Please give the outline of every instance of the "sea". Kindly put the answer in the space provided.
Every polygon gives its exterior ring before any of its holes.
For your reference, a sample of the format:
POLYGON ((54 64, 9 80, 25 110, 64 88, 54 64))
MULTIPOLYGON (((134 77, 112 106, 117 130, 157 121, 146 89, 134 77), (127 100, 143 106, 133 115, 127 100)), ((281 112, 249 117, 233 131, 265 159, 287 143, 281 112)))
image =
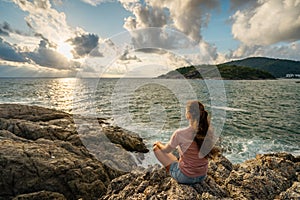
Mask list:
MULTIPOLYGON (((168 142, 172 134, 176 129, 186 127, 188 123, 185 117, 185 105, 188 100, 198 100, 202 102, 210 115, 210 120, 218 138, 217 144, 222 147, 223 154, 233 163, 240 163, 246 160, 254 158, 258 154, 280 152, 287 152, 297 156, 300 152, 300 83, 292 79, 264 80, 197 80, 175 79, 127 78, 92 78, 88 79, 80 78, 0 78, 0 103, 13 103, 29 105, 34 105, 52 108, 74 114, 97 118, 105 118, 110 123, 131 131, 141 136, 150 150, 154 141, 168 142)), ((157 162, 151 150, 143 161, 145 166, 157 162)))

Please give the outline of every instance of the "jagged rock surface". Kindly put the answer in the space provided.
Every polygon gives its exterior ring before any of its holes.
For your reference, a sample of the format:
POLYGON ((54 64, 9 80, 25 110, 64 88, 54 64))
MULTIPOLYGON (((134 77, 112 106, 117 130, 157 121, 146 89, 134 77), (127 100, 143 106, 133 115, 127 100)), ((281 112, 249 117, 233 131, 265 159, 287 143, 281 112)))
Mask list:
POLYGON ((174 199, 178 200, 199 199, 262 199, 266 200, 271 199, 300 199, 299 181, 300 161, 300 157, 295 157, 289 154, 282 153, 259 155, 254 159, 247 161, 243 163, 234 165, 229 162, 224 156, 220 155, 210 161, 208 175, 203 183, 196 184, 191 186, 179 184, 168 175, 163 168, 157 166, 141 171, 134 171, 128 174, 123 175, 111 181, 106 195, 100 199, 109 200, 119 200, 123 199, 138 200, 144 200, 148 199, 155 200, 168 200, 174 199))
MULTIPOLYGON (((115 178, 125 173, 115 168, 113 169, 103 164, 102 160, 96 159, 97 155, 93 155, 91 151, 85 146, 84 137, 91 137, 90 133, 97 132, 99 136, 107 134, 113 135, 115 127, 107 125, 105 131, 102 131, 103 120, 98 122, 96 126, 91 129, 87 128, 84 136, 79 135, 76 127, 81 125, 73 122, 73 116, 66 113, 50 109, 33 106, 29 106, 12 104, 2 104, 0 107, 0 199, 10 199, 15 197, 15 199, 51 199, 56 198, 77 199, 81 198, 86 199, 97 199, 105 194, 111 179, 115 178)), ((100 146, 106 145, 113 146, 118 146, 118 149, 122 149, 122 154, 115 153, 116 159, 110 162, 114 162, 118 158, 123 165, 121 169, 137 166, 131 153, 123 149, 131 146, 131 151, 138 151, 145 152, 148 150, 139 137, 135 135, 131 136, 125 131, 119 130, 118 135, 122 134, 126 138, 126 142, 113 140, 114 144, 108 139, 104 141, 98 141, 100 146)), ((111 153, 106 155, 105 149, 96 153, 102 154, 107 157, 111 156, 111 153)), ((87 121, 92 119, 85 119, 81 117, 82 120, 87 121)))

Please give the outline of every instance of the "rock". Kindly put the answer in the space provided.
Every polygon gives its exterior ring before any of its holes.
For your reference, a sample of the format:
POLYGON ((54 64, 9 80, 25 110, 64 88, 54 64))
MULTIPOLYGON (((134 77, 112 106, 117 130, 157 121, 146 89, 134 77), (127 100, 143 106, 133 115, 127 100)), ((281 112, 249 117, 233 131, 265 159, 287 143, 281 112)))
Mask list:
POLYGON ((106 191, 106 187, 109 183, 111 178, 107 172, 107 169, 96 159, 76 154, 58 146, 54 142, 42 143, 27 141, 29 142, 22 142, 9 139, 2 139, 0 142, 0 172, 1 176, 0 191, 0 196, 10 198, 19 194, 25 194, 43 190, 60 192, 62 194, 68 199, 77 199, 83 197, 89 199, 95 199, 101 197, 106 191))
POLYGON ((44 191, 38 191, 40 192, 36 192, 27 194, 18 195, 17 197, 13 198, 13 200, 34 200, 49 199, 62 200, 66 200, 65 196, 61 194, 56 192, 44 191))
POLYGON ((252 159, 239 164, 233 164, 221 154, 210 160, 208 174, 203 182, 193 185, 187 185, 179 184, 166 173, 165 169, 158 165, 150 166, 146 169, 137 166, 136 160, 143 159, 143 153, 148 151, 141 138, 137 135, 121 128, 110 125, 105 119, 94 119, 81 116, 72 116, 65 113, 41 107, 6 104, 0 106, 0 199, 96 199, 113 200, 134 199, 138 200, 173 199, 181 200, 190 199, 281 199, 300 199, 300 158, 286 153, 278 153, 259 155, 252 159))
POLYGON ((0 107, 0 118, 11 119, 24 119, 24 120, 36 122, 37 121, 47 121, 61 119, 66 118, 70 118, 70 115, 66 113, 58 111, 51 109, 35 106, 30 106, 18 104, 1 104, 0 107))
MULTIPOLYGON (((29 199, 33 198, 40 199, 97 199, 104 195, 111 180, 125 173, 122 171, 110 168, 109 165, 105 165, 104 160, 97 159, 97 154, 105 155, 108 161, 112 159, 108 157, 113 154, 104 148, 99 152, 92 152, 85 145, 85 137, 95 139, 92 141, 100 141, 92 137, 94 133, 100 133, 103 137, 105 134, 102 130, 102 124, 98 123, 93 127, 85 128, 85 135, 79 135, 77 127, 82 124, 75 123, 72 115, 55 110, 33 106, 29 106, 12 104, 0 104, 0 199, 29 199)), ((114 132, 108 132, 118 130, 117 136, 121 135, 128 140, 124 142, 120 139, 113 143, 106 138, 107 142, 98 144, 101 149, 105 145, 111 149, 112 146, 122 149, 121 153, 113 152, 114 156, 117 156, 117 163, 123 163, 130 170, 137 165, 135 161, 134 154, 126 151, 123 146, 128 146, 128 143, 132 142, 132 151, 146 151, 146 147, 137 135, 129 136, 127 132, 122 133, 122 130, 115 127, 105 131, 113 137, 114 132)), ((84 122, 92 119, 81 117, 84 122)), ((112 126, 106 124, 106 127, 114 127, 112 126)))
POLYGON ((105 126, 107 127, 103 127, 102 130, 111 142, 117 144, 121 144, 124 149, 128 151, 135 151, 145 153, 149 152, 142 140, 138 135, 134 133, 123 129, 119 127, 111 127, 105 126))
MULTIPOLYGON (((93 123, 90 121, 98 121, 96 129, 101 130, 112 143, 118 144, 128 151, 145 153, 149 151, 143 142, 143 140, 136 134, 116 126, 111 126, 103 119, 94 119, 76 115, 74 116, 60 111, 36 106, 31 106, 15 104, 0 104, 0 130, 8 130, 16 135, 27 139, 34 140, 40 138, 66 140, 75 135, 77 135, 77 126, 88 124, 89 125, 93 123)), ((86 127, 88 133, 95 127, 86 127)))
POLYGON ((295 162, 298 161, 293 156, 289 154, 278 153, 276 154, 271 154, 259 155, 254 159, 247 161, 236 166, 234 170, 231 171, 230 175, 226 178, 225 183, 226 187, 229 192, 231 197, 235 198, 256 199, 273 199, 283 191, 284 191, 292 185, 296 178, 295 162))
POLYGON ((299 200, 300 198, 300 182, 294 182, 293 185, 284 192, 280 193, 279 199, 284 200, 299 200))
POLYGON ((78 133, 83 144, 96 158, 105 164, 112 168, 122 171, 128 172, 134 169, 137 165, 136 161, 140 161, 142 158, 139 153, 144 153, 149 151, 146 146, 143 142, 143 140, 133 133, 117 127, 92 119, 84 117, 76 116, 75 121, 78 129, 78 133))
MULTIPOLYGON (((196 184, 192 186, 187 185, 179 184, 174 180, 166 173, 165 169, 160 167, 158 165, 148 168, 143 171, 134 171, 128 174, 126 174, 115 179, 109 185, 107 193, 102 199, 107 200, 120 199, 137 199, 141 200, 145 199, 174 199, 178 200, 195 199, 210 199, 222 197, 228 197, 228 192, 218 185, 214 179, 209 175, 208 176, 203 183, 196 184)), ((225 158, 220 156, 220 161, 216 161, 221 163, 225 158)))
POLYGON ((142 200, 151 199, 175 199, 179 200, 192 199, 261 199, 267 200, 270 199, 299 199, 299 182, 296 175, 299 170, 299 157, 295 157, 290 154, 282 153, 259 155, 254 159, 245 162, 240 164, 234 165, 227 160, 224 156, 219 155, 209 162, 209 171, 206 178, 203 182, 191 186, 187 185, 179 184, 166 174, 165 169, 158 166, 146 169, 138 172, 134 171, 112 180, 108 188, 106 195, 101 198, 105 200, 120 199, 138 199, 142 200))

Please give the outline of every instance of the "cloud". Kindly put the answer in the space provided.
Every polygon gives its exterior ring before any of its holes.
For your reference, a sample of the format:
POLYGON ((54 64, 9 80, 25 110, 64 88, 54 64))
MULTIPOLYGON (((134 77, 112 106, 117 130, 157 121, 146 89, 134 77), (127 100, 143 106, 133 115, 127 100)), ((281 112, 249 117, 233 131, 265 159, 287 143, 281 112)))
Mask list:
POLYGON ((0 24, 0 35, 7 36, 8 36, 12 33, 18 34, 21 35, 28 35, 19 30, 15 29, 12 28, 9 23, 5 21, 5 22, 2 23, 4 24, 0 24))
POLYGON ((255 6, 257 5, 257 1, 253 0, 230 0, 230 7, 232 10, 236 10, 242 8, 248 7, 249 10, 249 7, 255 6))
POLYGON ((257 57, 261 56, 265 57, 278 58, 284 59, 299 60, 300 44, 300 42, 292 42, 292 43, 281 45, 271 45, 267 46, 257 45, 252 46, 242 45, 237 49, 235 51, 231 51, 230 53, 226 55, 226 58, 230 60, 233 59, 239 59, 249 57, 257 57))
POLYGON ((218 0, 187 0, 183 1, 177 0, 172 1, 168 0, 147 0, 146 2, 154 9, 160 9, 165 13, 169 13, 169 19, 173 26, 177 29, 191 38, 196 41, 201 41, 202 37, 200 32, 201 28, 207 24, 208 17, 207 12, 212 9, 218 8, 219 4, 218 0), (168 12, 164 12, 167 8, 168 12))
POLYGON ((24 63, 17 63, 9 62, 4 63, 0 61, 0 77, 74 77, 75 75, 74 71, 66 70, 59 70, 51 68, 42 68, 38 66, 32 65, 34 64, 24 63))
POLYGON ((0 24, 0 35, 7 36, 9 36, 9 32, 12 32, 12 30, 10 26, 7 22, 2 23, 4 24, 0 24))
POLYGON ((134 61, 141 62, 141 60, 135 55, 131 55, 129 52, 129 50, 125 50, 123 54, 119 57, 119 60, 124 61, 122 62, 127 61, 134 61))
MULTIPOLYGON (((67 43, 71 44, 73 48, 72 52, 75 59, 77 59, 85 56, 91 53, 91 56, 101 56, 100 52, 92 51, 98 44, 99 37, 95 34, 87 33, 82 29, 78 27, 74 28, 70 27, 67 23, 65 14, 56 10, 52 8, 50 0, 46 0, 42 1, 38 0, 27 1, 23 1, 13 0, 23 11, 29 12, 29 15, 25 17, 26 22, 29 27, 33 30, 36 36, 42 38, 42 40, 46 41, 49 46, 54 49, 58 47, 67 43)), ((53 3, 60 3, 58 0, 53 3)))
POLYGON ((181 1, 177 0, 173 1, 165 0, 151 0, 146 1, 146 6, 140 3, 135 1, 128 1, 120 0, 124 8, 133 13, 134 17, 129 17, 125 19, 124 27, 129 31, 142 28, 155 27, 161 27, 170 26, 175 28, 190 37, 196 41, 200 41, 202 37, 200 33, 201 28, 207 25, 207 21, 209 20, 209 16, 207 14, 208 10, 217 8, 219 4, 217 0, 189 0, 181 1))
POLYGON ((136 50, 139 52, 150 53, 162 54, 166 54, 168 52, 166 50, 157 48, 142 48, 144 49, 140 49, 136 50))
POLYGON ((162 27, 167 24, 167 19, 168 17, 166 12, 161 8, 148 6, 149 5, 144 6, 139 3, 136 3, 134 7, 128 9, 134 14, 135 18, 131 17, 127 18, 125 21, 124 27, 128 30, 132 30, 140 28, 157 27, 162 27))
POLYGON ((75 36, 74 31, 67 23, 65 14, 63 12, 59 12, 51 7, 50 0, 42 0, 44 1, 36 0, 27 1, 25 0, 13 0, 14 3, 19 6, 20 9, 24 11, 30 13, 24 18, 27 24, 35 33, 43 35, 43 37, 47 38, 55 43, 60 43, 58 42, 64 41, 75 36))
POLYGON ((296 41, 300 39, 300 1, 294 0, 277 1, 271 0, 260 0, 254 7, 248 7, 242 10, 238 10, 232 17, 232 33, 235 39, 239 40, 243 43, 248 46, 257 45, 268 45, 275 44, 281 42, 291 42, 296 41))
MULTIPOLYGON (((93 34, 83 34, 81 35, 71 39, 66 40, 71 43, 74 47, 74 49, 73 54, 75 58, 78 58, 89 54, 93 49, 97 47, 99 39, 99 38, 97 35, 93 34)), ((92 55, 96 56, 100 56, 102 55, 98 52, 98 53, 95 51, 94 50, 92 55)))
POLYGON ((205 52, 206 58, 211 60, 216 58, 216 46, 204 41, 201 33, 201 29, 206 26, 210 19, 209 11, 219 7, 219 1, 215 0, 188 0, 182 1, 176 0, 172 1, 168 0, 147 0, 143 3, 133 0, 120 0, 124 8, 131 12, 134 15, 125 19, 124 26, 131 33, 133 46, 140 51, 139 49, 146 49, 145 52, 149 49, 159 49, 172 50, 189 48, 192 46, 197 46, 201 48, 202 54, 205 52))
POLYGON ((18 49, 7 42, 5 42, 1 37, 0 40, 0 59, 11 61, 20 62, 26 62, 26 60, 23 55, 19 52, 18 53, 18 49))
POLYGON ((132 16, 125 18, 123 27, 130 32, 132 38, 132 42, 136 49, 145 48, 152 48, 152 47, 169 49, 171 48, 175 48, 173 44, 176 40, 175 38, 171 38, 173 35, 167 33, 166 29, 167 23, 169 17, 165 11, 164 13, 164 9, 157 7, 152 7, 148 5, 143 5, 138 2, 122 1, 122 4, 124 8, 133 13, 134 17, 132 16))
POLYGON ((5 29, 4 31, 0 26, 0 37, 1 35, 4 36, 9 36, 9 31, 8 33, 5 29))
MULTIPOLYGON (((14 3, 22 10, 28 13, 28 14, 25 18, 26 23, 30 29, 32 29, 34 36, 29 37, 31 41, 30 48, 25 47, 27 44, 17 39, 17 35, 10 35, 15 38, 7 38, 12 41, 16 41, 22 50, 22 54, 21 55, 27 58, 26 62, 30 62, 45 68, 60 70, 64 71, 65 70, 77 71, 80 63, 75 60, 72 60, 71 50, 75 59, 79 59, 88 55, 98 57, 104 56, 94 48, 97 47, 99 38, 96 34, 91 34, 78 27, 74 28, 69 26, 67 23, 65 14, 63 12, 59 12, 52 7, 51 3, 58 4, 63 2, 59 0, 54 1, 46 0, 41 1, 39 0, 13 0, 14 3), (34 45, 31 39, 35 37, 37 41, 34 45)), ((26 40, 25 35, 22 39, 26 40)), ((10 28, 10 32, 14 30, 10 28)))
POLYGON ((15 3, 25 8, 26 7, 30 7, 34 6, 36 8, 47 9, 51 7, 51 5, 49 1, 47 0, 32 0, 34 1, 30 0, 13 0, 15 3))
POLYGON ((222 55, 217 51, 217 47, 209 43, 204 41, 200 41, 198 45, 198 51, 196 54, 195 52, 188 54, 183 55, 188 63, 190 63, 194 65, 201 64, 214 64, 219 60, 221 59, 222 55))
POLYGON ((41 40, 39 46, 35 51, 31 52, 24 53, 26 56, 37 64, 41 66, 58 69, 63 69, 76 70, 76 68, 78 68, 80 64, 78 62, 70 61, 65 57, 53 49, 49 47, 49 42, 45 40, 41 40))
POLYGON ((115 0, 81 0, 84 2, 93 6, 96 6, 101 4, 102 3, 111 2, 115 2, 115 0))

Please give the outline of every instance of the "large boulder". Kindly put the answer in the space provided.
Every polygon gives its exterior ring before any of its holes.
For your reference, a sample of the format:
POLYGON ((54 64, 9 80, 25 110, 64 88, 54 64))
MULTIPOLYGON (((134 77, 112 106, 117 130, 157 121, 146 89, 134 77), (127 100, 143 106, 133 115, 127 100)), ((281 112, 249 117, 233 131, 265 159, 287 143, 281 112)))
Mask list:
MULTIPOLYGON (((106 191, 106 187, 113 176, 110 177, 106 168, 98 160, 94 159, 90 156, 85 157, 75 152, 71 152, 57 145, 55 141, 46 140, 42 139, 37 142, 7 139, 0 139, 0 172, 1 176, 0 187, 0 196, 9 198, 17 195, 35 192, 43 190, 58 192, 63 195, 68 199, 76 199, 83 197, 90 199, 94 199, 103 195, 106 191)), ((4 132, 1 130, 0 134, 4 132)))
MULTIPOLYGON (((134 134, 131 136, 129 132, 120 128, 109 125, 104 119, 100 120, 96 119, 97 123, 94 127, 87 127, 84 131, 84 135, 80 135, 77 127, 83 124, 73 122, 75 117, 69 114, 51 109, 34 106, 30 106, 14 104, 0 104, 0 199, 51 199, 55 198, 64 199, 97 199, 104 195, 111 180, 125 173, 126 172, 110 167, 123 162, 123 166, 118 168, 129 170, 137 166, 135 154, 140 154, 148 151, 141 138, 134 134), (92 142, 97 141, 100 148, 97 148, 92 151, 86 146, 86 138, 93 138, 92 142), (98 158, 97 154, 105 155, 107 163, 111 158, 110 165, 107 165, 98 158), (111 152, 107 149, 105 149, 105 145, 111 149, 112 146, 122 150, 121 153, 115 152, 111 152), (122 138, 111 140, 108 138, 114 138, 122 135, 122 138), (105 142, 98 139, 105 136, 105 142), (112 159, 113 154, 118 160, 112 159), (114 134, 115 130, 118 130, 115 137, 114 134), (125 139, 128 141, 121 141, 125 139)), ((86 122, 93 119, 77 116, 76 119, 80 118, 82 121, 86 122)))

